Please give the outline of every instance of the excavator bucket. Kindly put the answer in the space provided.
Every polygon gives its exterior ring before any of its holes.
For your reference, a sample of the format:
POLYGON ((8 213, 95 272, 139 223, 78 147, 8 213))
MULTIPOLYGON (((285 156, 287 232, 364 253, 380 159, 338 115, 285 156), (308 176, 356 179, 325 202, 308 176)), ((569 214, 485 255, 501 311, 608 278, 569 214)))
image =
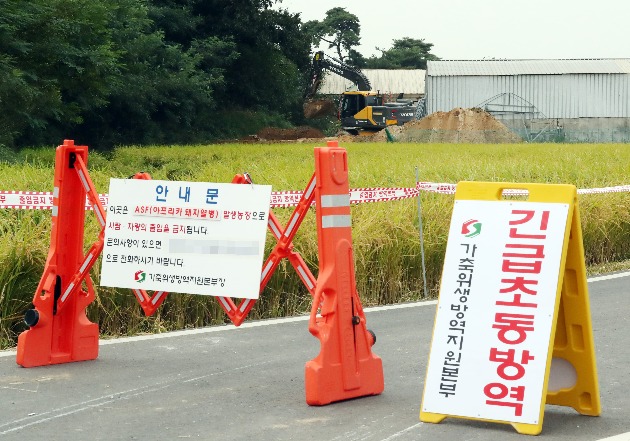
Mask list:
POLYGON ((305 118, 311 119, 318 118, 335 115, 336 109, 334 101, 327 99, 321 99, 317 100, 313 100, 305 102, 303 106, 304 114, 305 118))

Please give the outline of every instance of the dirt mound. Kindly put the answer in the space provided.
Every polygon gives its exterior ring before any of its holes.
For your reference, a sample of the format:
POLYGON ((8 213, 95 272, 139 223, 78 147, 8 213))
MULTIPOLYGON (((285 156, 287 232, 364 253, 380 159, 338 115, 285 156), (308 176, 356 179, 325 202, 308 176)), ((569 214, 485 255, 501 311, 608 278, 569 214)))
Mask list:
POLYGON ((271 127, 267 127, 260 130, 255 136, 260 140, 276 141, 279 140, 295 140, 303 138, 315 139, 323 138, 325 137, 324 133, 317 129, 307 126, 303 126, 295 128, 289 129, 284 129, 271 127))
POLYGON ((420 120, 411 121, 402 126, 402 131, 398 136, 394 135, 398 141, 409 142, 466 143, 507 143, 522 142, 521 138, 512 132, 503 124, 490 114, 478 108, 465 109, 461 108, 456 108, 448 112, 435 112, 420 120))
MULTIPOLYGON (((391 125, 387 129, 391 136, 399 142, 463 143, 514 143, 523 142, 521 138, 512 132, 502 123, 488 113, 478 108, 456 108, 448 112, 436 112, 422 119, 408 122, 402 126, 391 125)), ((346 135, 339 136, 340 142, 384 142, 388 141, 386 131, 382 130, 370 135, 363 134, 358 136, 346 135)))
POLYGON ((335 114, 336 110, 335 103, 331 100, 322 99, 318 100, 315 100, 304 103, 303 108, 305 118, 311 119, 316 118, 322 117, 335 114))

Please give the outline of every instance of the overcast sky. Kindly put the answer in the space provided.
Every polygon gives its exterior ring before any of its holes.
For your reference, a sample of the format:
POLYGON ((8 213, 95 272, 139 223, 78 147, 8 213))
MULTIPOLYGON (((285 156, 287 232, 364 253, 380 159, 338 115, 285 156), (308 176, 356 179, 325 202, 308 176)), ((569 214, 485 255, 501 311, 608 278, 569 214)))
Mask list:
POLYGON ((284 0, 276 6, 294 13, 301 13, 302 21, 323 20, 328 10, 340 6, 358 17, 361 25, 361 44, 357 49, 366 57, 376 53, 375 47, 386 49, 391 48, 393 40, 408 37, 424 40, 434 44, 432 53, 443 59, 472 59, 495 58, 527 59, 580 58, 630 58, 630 0, 407 0, 284 0))

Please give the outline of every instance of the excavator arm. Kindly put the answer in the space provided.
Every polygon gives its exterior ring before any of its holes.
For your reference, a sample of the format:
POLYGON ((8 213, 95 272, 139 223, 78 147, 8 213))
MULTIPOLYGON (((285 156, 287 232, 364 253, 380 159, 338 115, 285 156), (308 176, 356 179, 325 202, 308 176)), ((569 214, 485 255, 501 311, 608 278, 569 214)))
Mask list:
POLYGON ((313 118, 330 114, 330 107, 333 103, 331 99, 312 100, 318 90, 323 78, 324 71, 330 71, 353 82, 357 87, 358 91, 349 91, 343 92, 338 115, 343 128, 351 133, 357 133, 361 130, 377 131, 392 125, 401 125, 415 117, 415 108, 401 103, 389 103, 383 104, 383 97, 377 92, 372 92, 370 81, 360 70, 334 58, 326 56, 322 51, 317 51, 313 58, 311 73, 311 80, 305 92, 304 114, 306 118, 313 118))
POLYGON ((369 80, 360 70, 334 58, 325 55, 323 51, 319 51, 314 54, 311 72, 311 80, 308 88, 305 94, 305 99, 313 97, 317 92, 323 78, 323 74, 325 70, 332 72, 353 82, 357 87, 359 91, 371 91, 371 85, 369 80))

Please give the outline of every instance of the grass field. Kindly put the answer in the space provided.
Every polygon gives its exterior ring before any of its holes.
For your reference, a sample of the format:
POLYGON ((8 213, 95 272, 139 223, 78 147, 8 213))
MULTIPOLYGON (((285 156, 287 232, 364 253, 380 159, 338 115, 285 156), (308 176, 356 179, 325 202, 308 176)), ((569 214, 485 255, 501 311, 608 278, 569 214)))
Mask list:
MULTIPOLYGON (((416 166, 421 181, 456 183, 462 180, 575 184, 579 189, 630 184, 630 146, 622 144, 540 144, 481 145, 443 144, 388 144, 350 143, 342 146, 348 149, 351 187, 414 187, 416 166)), ((218 182, 229 182, 236 173, 249 172, 256 183, 271 184, 274 191, 303 190, 313 172, 313 148, 319 144, 227 144, 203 146, 123 147, 105 154, 90 153, 88 167, 98 191, 106 194, 110 177, 125 178, 139 171, 149 172, 154 179, 218 182)), ((423 295, 417 199, 408 199, 394 202, 361 204, 352 207, 354 250, 358 290, 365 305, 387 304, 419 299, 423 295)), ((0 210, 0 348, 10 347, 24 326, 21 322, 24 311, 28 308, 42 272, 50 241, 50 211, 0 210)), ((172 294, 154 317, 144 317, 130 291, 121 289, 97 288, 97 299, 88 309, 88 317, 100 325, 103 335, 115 335, 154 332, 223 323, 226 319, 214 299, 199 296, 172 294)), ((587 264, 590 272, 622 269, 630 267, 630 193, 579 196, 587 264)), ((431 297, 437 294, 453 196, 423 192, 421 197, 428 284, 431 297)), ((52 191, 54 148, 25 150, 0 163, 0 190, 52 191)), ((252 318, 267 318, 304 313, 310 308, 310 297, 290 266, 282 263, 252 312, 252 318)), ((308 214, 296 237, 295 246, 315 274, 317 270, 317 241, 314 215, 308 214)), ((86 247, 92 243, 99 231, 92 215, 88 215, 85 236, 86 247)), ((288 219, 291 209, 273 210, 283 223, 288 219)), ((94 267, 92 276, 98 285, 100 263, 94 267)), ((269 250, 275 241, 269 239, 267 245, 269 250)))

